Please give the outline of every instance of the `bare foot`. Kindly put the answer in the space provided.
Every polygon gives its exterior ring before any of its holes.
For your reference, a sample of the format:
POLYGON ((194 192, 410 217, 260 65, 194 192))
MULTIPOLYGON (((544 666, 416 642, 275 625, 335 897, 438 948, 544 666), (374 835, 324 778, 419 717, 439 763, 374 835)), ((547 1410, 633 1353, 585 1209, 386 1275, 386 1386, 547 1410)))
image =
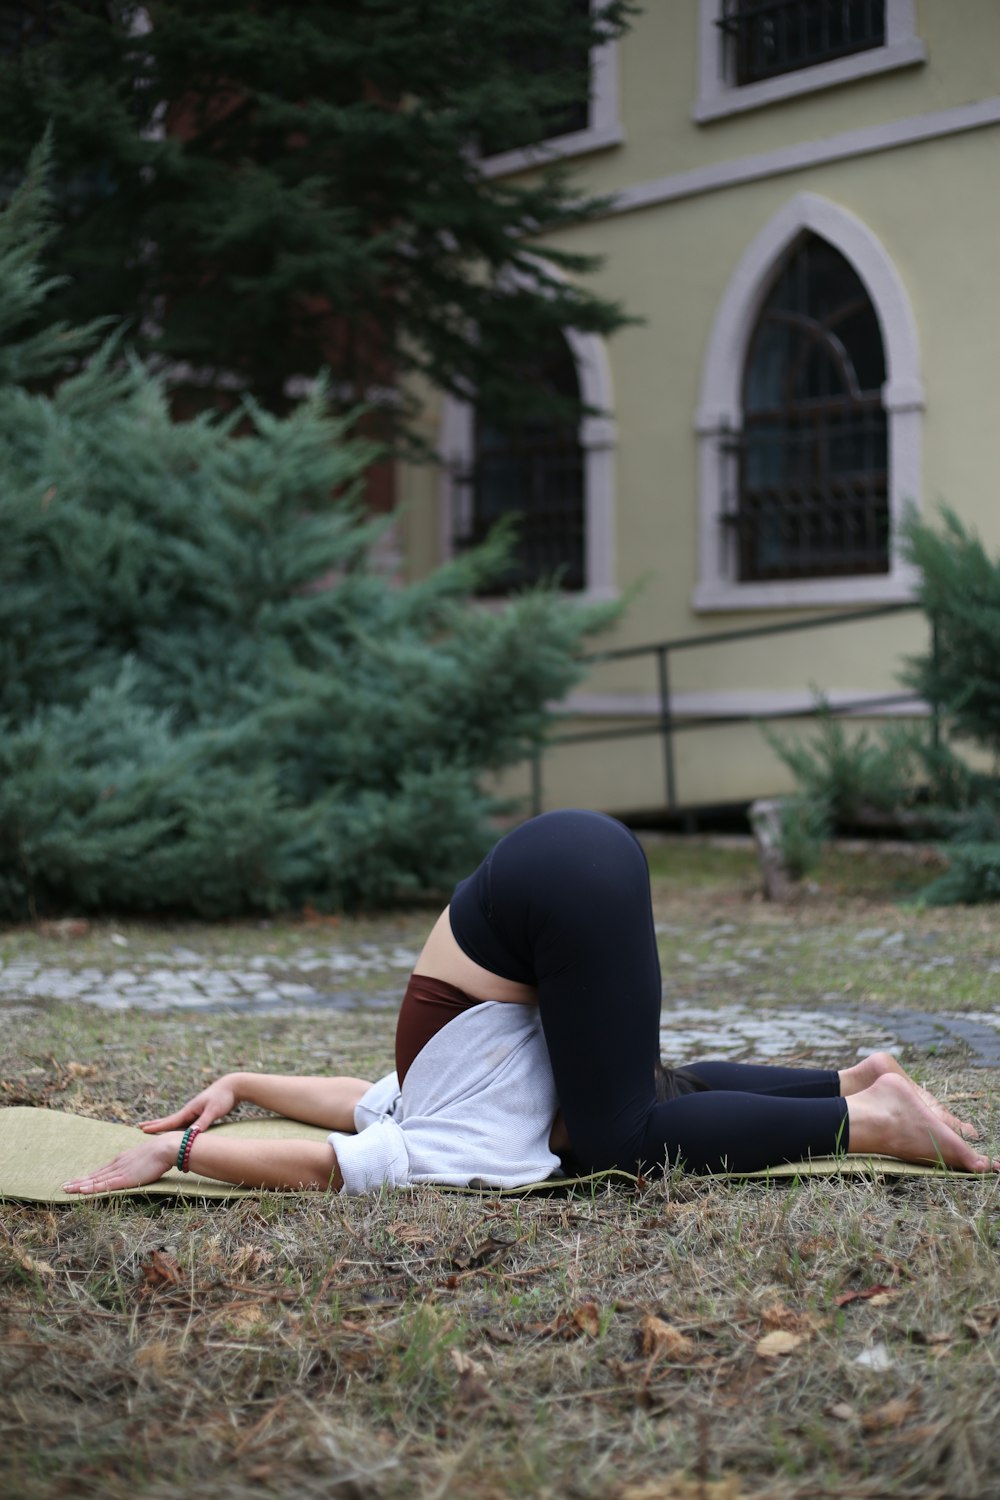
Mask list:
POLYGON ((980 1154, 925 1104, 908 1078, 887 1071, 868 1088, 848 1097, 850 1154, 876 1153, 893 1156, 902 1160, 948 1166, 971 1172, 1000 1171, 1000 1159, 992 1159, 980 1154))
POLYGON ((903 1077, 925 1106, 953 1131, 969 1140, 978 1139, 980 1133, 973 1124, 961 1120, 946 1109, 932 1093, 916 1083, 906 1072, 891 1053, 881 1051, 872 1054, 853 1067, 840 1071, 842 1097, 848 1097, 867 1089, 881 1077, 888 1074, 903 1077))

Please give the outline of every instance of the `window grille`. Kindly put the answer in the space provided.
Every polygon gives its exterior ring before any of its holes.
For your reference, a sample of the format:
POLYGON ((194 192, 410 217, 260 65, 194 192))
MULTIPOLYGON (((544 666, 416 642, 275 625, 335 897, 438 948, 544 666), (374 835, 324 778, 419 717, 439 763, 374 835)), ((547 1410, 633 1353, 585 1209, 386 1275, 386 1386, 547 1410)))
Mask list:
POLYGON ((812 234, 801 242, 782 271, 757 323, 744 373, 742 432, 731 446, 736 458, 738 492, 735 512, 723 518, 735 541, 737 575, 741 582, 889 572, 889 527, 887 423, 880 392, 885 379, 885 357, 876 313, 858 276, 839 252, 812 234))
MULTIPOLYGON (((509 517, 516 524, 512 563, 502 579, 489 585, 488 593, 502 593, 540 582, 556 581, 563 590, 578 591, 585 587, 585 481, 584 458, 575 422, 547 414, 515 424, 499 420, 481 407, 475 412, 473 465, 469 471, 453 476, 453 545, 457 552, 481 543, 498 522, 509 517)), ((533 371, 534 381, 551 395, 579 400, 575 364, 567 346, 560 340, 561 347, 533 371)))
POLYGON ((722 0, 722 12, 717 22, 724 37, 725 70, 728 81, 740 87, 884 45, 886 39, 885 0, 722 0))

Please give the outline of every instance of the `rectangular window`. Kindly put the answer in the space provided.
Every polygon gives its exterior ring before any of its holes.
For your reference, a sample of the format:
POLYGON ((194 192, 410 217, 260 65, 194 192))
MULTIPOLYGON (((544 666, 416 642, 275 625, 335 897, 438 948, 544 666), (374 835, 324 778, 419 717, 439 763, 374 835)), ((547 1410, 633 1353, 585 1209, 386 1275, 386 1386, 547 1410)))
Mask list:
POLYGON ((886 0, 723 0, 721 17, 716 21, 724 36, 725 75, 730 84, 741 87, 883 46, 886 40, 886 0))
POLYGON ((473 473, 453 477, 458 494, 453 508, 458 524, 452 539, 456 552, 482 543, 498 520, 511 516, 516 526, 512 562, 503 578, 490 583, 485 592, 494 596, 536 584, 556 581, 563 590, 578 591, 584 588, 584 478, 582 453, 576 441, 545 434, 540 440, 481 447, 473 473))

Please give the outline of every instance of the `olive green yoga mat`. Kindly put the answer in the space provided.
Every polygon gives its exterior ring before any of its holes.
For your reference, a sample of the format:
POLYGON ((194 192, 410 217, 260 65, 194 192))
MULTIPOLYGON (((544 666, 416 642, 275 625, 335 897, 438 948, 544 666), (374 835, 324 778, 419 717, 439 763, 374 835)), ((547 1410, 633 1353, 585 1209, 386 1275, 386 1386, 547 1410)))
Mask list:
MULTIPOLYGON (((115 1155, 147 1137, 135 1127, 41 1108, 12 1107, 0 1110, 0 1199, 49 1203, 79 1202, 79 1196, 63 1192, 62 1184, 110 1161, 115 1155)), ((942 1175, 947 1169, 910 1164, 883 1157, 846 1157, 779 1165, 760 1172, 728 1175, 741 1178, 784 1179, 804 1176, 862 1174, 879 1176, 942 1175)), ((173 1169, 155 1184, 129 1191, 134 1193, 212 1198, 240 1197, 259 1190, 224 1184, 173 1169)), ((258 1139, 292 1138, 325 1141, 327 1130, 279 1118, 262 1118, 223 1124, 213 1128, 233 1138, 258 1139)), ((612 1171, 581 1178, 547 1181, 507 1192, 519 1193, 602 1186, 611 1183, 634 1184, 635 1178, 626 1172, 612 1171)), ((496 1193, 498 1189, 460 1189, 496 1193)))

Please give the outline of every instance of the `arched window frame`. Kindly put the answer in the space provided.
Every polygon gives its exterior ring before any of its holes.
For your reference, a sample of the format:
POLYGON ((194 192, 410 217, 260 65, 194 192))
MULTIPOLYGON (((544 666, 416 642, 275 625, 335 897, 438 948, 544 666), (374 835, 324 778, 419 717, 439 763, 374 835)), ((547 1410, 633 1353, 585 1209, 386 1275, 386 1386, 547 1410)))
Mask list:
MULTIPOLYGON (((615 484, 614 459, 618 428, 612 414, 613 407, 610 369, 605 342, 597 335, 568 329, 564 333, 576 366, 582 402, 595 413, 582 418, 577 432, 583 458, 585 549, 584 589, 567 594, 567 598, 588 602, 617 598, 615 551, 615 484)), ((455 475, 470 472, 475 458, 475 404, 447 396, 442 409, 439 445, 441 464, 440 497, 440 555, 444 560, 454 555, 455 512, 455 475)))
POLYGON ((896 268, 879 240, 858 218, 840 206, 815 194, 801 193, 791 200, 759 233, 741 259, 718 308, 704 364, 696 423, 699 448, 699 579, 692 602, 697 611, 804 607, 902 601, 913 598, 917 574, 899 553, 899 526, 908 505, 920 509, 922 494, 922 416, 925 403, 916 326, 908 296, 896 268), (789 251, 802 235, 811 232, 828 241, 856 270, 876 311, 885 348, 887 377, 881 393, 888 426, 890 565, 888 574, 743 583, 737 580, 722 518, 736 500, 732 442, 743 431, 742 380, 751 340, 765 302, 789 251))

